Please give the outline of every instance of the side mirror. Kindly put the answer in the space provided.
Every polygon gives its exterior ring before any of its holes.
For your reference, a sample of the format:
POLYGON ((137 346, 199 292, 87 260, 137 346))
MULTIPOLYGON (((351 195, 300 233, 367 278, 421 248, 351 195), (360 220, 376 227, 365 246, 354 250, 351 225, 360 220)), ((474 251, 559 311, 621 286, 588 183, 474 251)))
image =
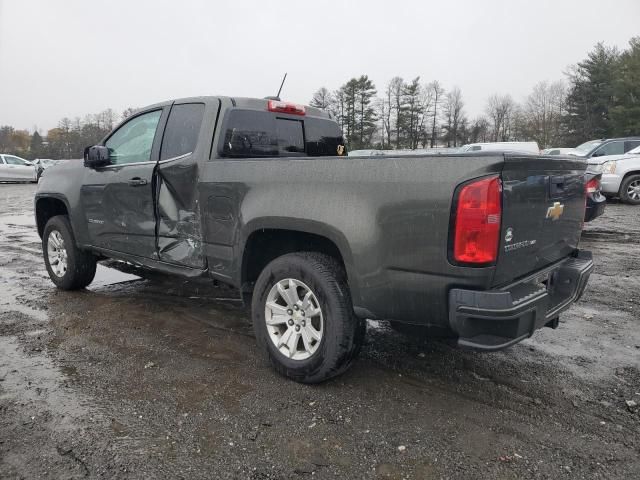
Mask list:
POLYGON ((91 168, 96 168, 110 164, 110 155, 109 150, 107 147, 99 145, 94 146, 86 147, 84 151, 84 166, 91 168))

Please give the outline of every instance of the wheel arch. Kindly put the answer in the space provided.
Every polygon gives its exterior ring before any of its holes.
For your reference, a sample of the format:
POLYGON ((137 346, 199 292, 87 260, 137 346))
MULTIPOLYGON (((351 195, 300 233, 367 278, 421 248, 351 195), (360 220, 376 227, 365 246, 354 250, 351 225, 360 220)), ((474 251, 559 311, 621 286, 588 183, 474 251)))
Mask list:
POLYGON ((37 230, 40 237, 42 237, 46 224, 50 218, 59 215, 65 215, 70 216, 70 210, 67 199, 65 197, 56 195, 48 195, 36 197, 35 204, 35 213, 37 230))
POLYGON ((623 186, 628 177, 635 175, 640 175, 640 169, 636 168, 625 172, 620 182, 620 186, 619 188, 618 195, 621 196, 623 192, 623 186))
POLYGON ((270 261, 284 254, 303 251, 315 251, 327 254, 337 259, 345 269, 348 283, 354 303, 359 299, 359 288, 351 250, 344 234, 331 226, 310 220, 306 220, 282 218, 277 219, 273 218, 253 221, 244 228, 240 250, 241 254, 239 276, 239 282, 243 292, 251 291, 253 283, 261 271, 270 261))

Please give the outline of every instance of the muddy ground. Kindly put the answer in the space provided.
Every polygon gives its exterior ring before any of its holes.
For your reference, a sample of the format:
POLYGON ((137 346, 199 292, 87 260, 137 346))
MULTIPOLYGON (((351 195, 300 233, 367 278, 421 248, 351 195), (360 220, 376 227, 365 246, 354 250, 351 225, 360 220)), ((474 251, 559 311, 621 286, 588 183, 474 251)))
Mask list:
POLYGON ((457 350, 438 342, 407 338, 390 330, 383 322, 370 322, 361 358, 347 374, 319 386, 298 385, 275 374, 257 353, 246 310, 229 298, 234 292, 214 288, 207 282, 192 282, 134 271, 127 275, 103 265, 90 289, 73 293, 56 290, 46 276, 32 214, 33 185, 0 184, 0 478, 237 478, 241 479, 366 478, 396 479, 463 478, 640 478, 640 411, 625 402, 640 402, 640 208, 610 203, 604 216, 587 226, 581 246, 594 252, 597 266, 583 300, 562 316, 560 328, 539 330, 534 337, 503 352, 485 354, 457 350))

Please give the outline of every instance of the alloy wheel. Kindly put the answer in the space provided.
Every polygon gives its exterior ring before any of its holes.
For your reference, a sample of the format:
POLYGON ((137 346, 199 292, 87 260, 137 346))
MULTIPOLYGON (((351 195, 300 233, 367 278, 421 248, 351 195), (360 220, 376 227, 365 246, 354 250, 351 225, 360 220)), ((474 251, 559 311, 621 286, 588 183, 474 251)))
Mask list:
POLYGON ((299 280, 288 278, 279 281, 272 287, 267 296, 265 307, 265 320, 269 337, 280 353, 292 360, 306 360, 316 352, 321 343, 324 329, 324 318, 318 299, 309 286, 299 280))
POLYGON ((61 234, 58 230, 52 230, 49 235, 47 242, 47 252, 50 268, 57 277, 62 277, 66 274, 67 268, 67 252, 64 240, 61 234))

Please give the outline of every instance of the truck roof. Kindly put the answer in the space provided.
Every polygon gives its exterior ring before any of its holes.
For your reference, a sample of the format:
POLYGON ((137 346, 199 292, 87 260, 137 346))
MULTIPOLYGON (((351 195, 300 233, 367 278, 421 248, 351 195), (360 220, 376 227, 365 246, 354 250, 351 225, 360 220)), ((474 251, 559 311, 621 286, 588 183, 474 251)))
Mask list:
MULTIPOLYGON (((167 106, 173 103, 205 103, 220 99, 228 99, 234 107, 238 108, 263 111, 267 110, 269 99, 267 98, 235 97, 227 96, 196 96, 192 97, 187 97, 168 100, 143 107, 141 110, 145 110, 150 109, 167 106)), ((328 119, 332 118, 329 113, 319 108, 303 105, 305 109, 305 116, 318 117, 328 119)), ((284 100, 282 101, 286 103, 295 103, 284 100)))

